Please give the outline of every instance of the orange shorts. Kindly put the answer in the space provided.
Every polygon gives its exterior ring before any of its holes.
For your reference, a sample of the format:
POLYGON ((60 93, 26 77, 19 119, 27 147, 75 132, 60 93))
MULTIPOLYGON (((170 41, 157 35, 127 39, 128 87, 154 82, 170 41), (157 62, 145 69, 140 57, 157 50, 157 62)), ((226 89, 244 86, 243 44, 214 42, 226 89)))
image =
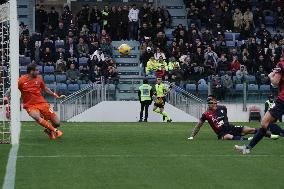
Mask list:
POLYGON ((27 113, 30 114, 32 112, 38 112, 42 115, 40 116, 46 120, 51 120, 57 116, 55 112, 52 109, 48 103, 40 103, 42 104, 33 105, 27 108, 26 109, 27 113))

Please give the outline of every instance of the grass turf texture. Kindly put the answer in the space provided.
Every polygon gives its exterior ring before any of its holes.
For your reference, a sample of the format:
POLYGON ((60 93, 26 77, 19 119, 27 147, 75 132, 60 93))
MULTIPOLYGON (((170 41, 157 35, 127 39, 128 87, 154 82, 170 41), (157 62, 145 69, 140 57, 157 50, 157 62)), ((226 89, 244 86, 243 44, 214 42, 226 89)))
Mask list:
MULTIPOLYGON (((209 189, 222 188, 238 189, 253 188, 284 188, 284 183, 281 178, 284 163, 283 138, 276 141, 265 139, 255 149, 251 155, 245 156, 240 155, 233 150, 233 145, 244 143, 237 141, 218 141, 208 125, 204 126, 194 141, 190 141, 186 139, 194 124, 184 123, 174 123, 170 124, 162 123, 64 123, 62 129, 65 134, 62 139, 51 141, 42 133, 41 128, 34 123, 24 123, 22 129, 19 153, 17 162, 16 189, 36 189, 40 188, 81 189, 95 188, 104 189, 126 189, 131 188, 135 189, 146 188, 160 189, 187 188, 209 189)), ((258 127, 258 123, 248 125, 258 127)))
POLYGON ((9 152, 11 145, 7 144, 0 144, 0 188, 2 187, 5 173, 6 169, 6 166, 9 152))

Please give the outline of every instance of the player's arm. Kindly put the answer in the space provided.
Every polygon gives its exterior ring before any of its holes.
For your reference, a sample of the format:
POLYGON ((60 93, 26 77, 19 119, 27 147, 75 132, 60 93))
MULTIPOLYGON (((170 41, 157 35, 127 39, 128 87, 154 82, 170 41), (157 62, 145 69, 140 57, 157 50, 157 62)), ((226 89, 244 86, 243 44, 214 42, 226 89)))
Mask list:
POLYGON ((63 99, 67 97, 64 95, 60 95, 60 96, 54 92, 52 91, 47 87, 46 87, 44 91, 46 93, 52 96, 57 99, 63 99))
POLYGON ((199 121, 193 129, 189 138, 187 139, 192 140, 193 140, 193 139, 198 133, 201 127, 203 126, 204 122, 201 118, 199 121))
POLYGON ((271 82, 272 86, 278 86, 280 82, 282 75, 283 69, 281 64, 279 63, 277 66, 268 76, 271 82))

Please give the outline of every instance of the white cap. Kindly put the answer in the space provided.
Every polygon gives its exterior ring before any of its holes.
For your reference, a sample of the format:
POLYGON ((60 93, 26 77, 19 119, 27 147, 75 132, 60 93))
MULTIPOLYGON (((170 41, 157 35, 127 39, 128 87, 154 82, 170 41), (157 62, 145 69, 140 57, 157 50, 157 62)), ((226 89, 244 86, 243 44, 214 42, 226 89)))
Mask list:
POLYGON ((151 50, 151 47, 148 47, 146 48, 148 52, 149 51, 151 50))

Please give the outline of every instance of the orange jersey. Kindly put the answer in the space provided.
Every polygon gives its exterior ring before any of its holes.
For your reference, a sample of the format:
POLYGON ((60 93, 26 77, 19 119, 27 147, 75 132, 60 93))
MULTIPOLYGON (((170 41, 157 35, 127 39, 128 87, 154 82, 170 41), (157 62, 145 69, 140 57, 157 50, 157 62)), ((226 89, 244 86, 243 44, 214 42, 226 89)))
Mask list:
POLYGON ((36 78, 30 79, 28 75, 24 75, 20 77, 18 83, 18 89, 21 91, 23 104, 25 109, 30 107, 31 106, 42 103, 47 103, 41 92, 41 89, 44 90, 46 89, 46 86, 42 79, 38 76, 36 78))

